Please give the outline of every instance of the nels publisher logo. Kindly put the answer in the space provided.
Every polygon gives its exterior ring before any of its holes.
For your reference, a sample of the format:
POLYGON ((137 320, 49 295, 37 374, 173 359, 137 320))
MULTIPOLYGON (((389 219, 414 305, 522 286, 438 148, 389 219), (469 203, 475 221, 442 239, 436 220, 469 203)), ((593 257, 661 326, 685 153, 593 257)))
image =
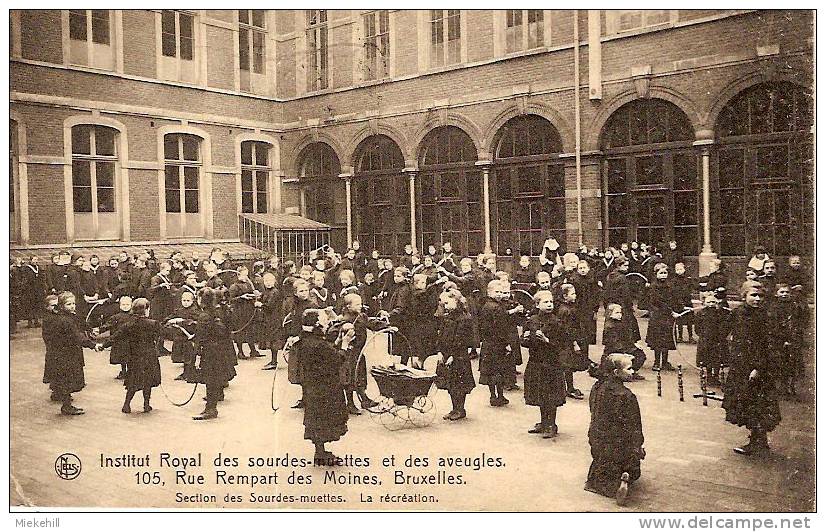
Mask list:
POLYGON ((81 462, 78 456, 72 453, 65 453, 57 457, 55 464, 55 473, 61 478, 65 480, 73 480, 79 476, 81 472, 81 462))

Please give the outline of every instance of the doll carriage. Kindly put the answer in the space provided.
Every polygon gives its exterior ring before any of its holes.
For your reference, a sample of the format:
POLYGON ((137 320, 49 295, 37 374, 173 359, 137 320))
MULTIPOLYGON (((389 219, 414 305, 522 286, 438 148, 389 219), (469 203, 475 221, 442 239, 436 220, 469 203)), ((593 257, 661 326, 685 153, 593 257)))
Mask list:
POLYGON ((430 425, 434 420, 436 413, 435 405, 428 395, 433 386, 437 375, 403 366, 398 367, 393 366, 377 366, 369 370, 377 384, 382 397, 378 405, 370 410, 371 418, 389 430, 398 430, 405 427, 424 427, 430 425))

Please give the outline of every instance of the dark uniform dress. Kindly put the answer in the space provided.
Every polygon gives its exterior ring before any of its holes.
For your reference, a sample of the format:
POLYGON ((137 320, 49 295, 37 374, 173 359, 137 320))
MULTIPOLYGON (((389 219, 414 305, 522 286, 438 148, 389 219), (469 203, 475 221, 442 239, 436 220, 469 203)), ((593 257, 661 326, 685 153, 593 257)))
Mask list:
POLYGON ((575 288, 577 296, 577 311, 579 322, 581 329, 582 348, 585 348, 585 344, 590 345, 596 345, 597 330, 596 321, 596 315, 599 305, 600 296, 599 291, 599 287, 593 273, 589 271, 585 276, 579 274, 572 276, 572 283, 575 288))
MULTIPOLYGON (((312 307, 312 302, 295 297, 286 300, 285 305, 285 322, 284 333, 286 337, 297 337, 301 335, 302 328, 301 327, 303 312, 312 307)), ((300 352, 296 350, 292 347, 288 359, 288 379, 291 384, 302 384, 303 380, 303 367, 300 361, 300 352)))
POLYGON ((22 292, 20 302, 20 312, 17 318, 23 320, 36 320, 40 318, 43 312, 45 293, 45 284, 44 280, 45 276, 37 265, 25 264, 20 268, 19 273, 22 284, 22 292))
POLYGON ((575 351, 574 346, 575 342, 581 337, 581 326, 578 319, 578 312, 576 304, 561 302, 556 307, 554 312, 558 319, 559 329, 554 335, 558 337, 559 345, 559 364, 564 368, 571 371, 583 371, 589 368, 589 362, 587 350, 580 349, 579 351, 575 351))
POLYGON ((292 348, 298 353, 303 377, 304 423, 304 438, 315 443, 324 443, 339 440, 347 431, 348 413, 344 390, 340 378, 340 368, 344 359, 344 352, 336 348, 317 332, 310 333, 302 332, 301 338, 292 348))
POLYGON ((487 297, 481 308, 479 315, 479 325, 481 345, 480 362, 479 368, 480 376, 479 382, 484 385, 493 384, 503 385, 514 370, 513 359, 507 348, 509 344, 509 338, 506 333, 511 323, 510 318, 503 303, 487 297))
POLYGON ((411 324, 412 289, 410 285, 406 283, 396 283, 394 282, 386 300, 386 309, 389 314, 390 324, 398 329, 399 334, 394 337, 392 355, 400 356, 402 364, 406 364, 412 353, 413 346, 411 344, 411 324))
POLYGON ((170 315, 168 319, 175 318, 182 318, 184 321, 177 325, 181 328, 176 327, 167 327, 164 333, 165 337, 171 337, 173 342, 172 346, 171 359, 173 363, 183 363, 187 367, 194 365, 197 357, 197 350, 195 346, 194 339, 191 340, 180 328, 185 329, 190 335, 196 332, 194 327, 197 321, 200 311, 194 304, 188 308, 179 307, 170 315))
POLYGON ((437 334, 437 324, 435 314, 438 304, 438 285, 432 284, 423 290, 412 289, 410 302, 409 317, 409 329, 405 334, 410 342, 413 356, 417 356, 422 363, 431 355, 436 353, 439 349, 437 334))
POLYGON ((63 395, 81 391, 85 386, 84 368, 85 364, 83 348, 94 349, 95 343, 86 336, 82 322, 76 315, 61 310, 55 317, 53 326, 48 327, 49 331, 47 343, 53 346, 53 359, 45 376, 55 393, 63 395))
POLYGON ((586 489, 591 489, 605 496, 613 497, 620 484, 622 473, 627 472, 632 482, 638 479, 641 475, 639 450, 644 443, 639 405, 635 394, 625 387, 620 379, 612 374, 605 377, 595 383, 590 393, 591 422, 588 433, 589 442, 591 449, 592 461, 588 474, 586 489))
POLYGON ((452 395, 468 395, 476 385, 472 370, 470 357, 468 349, 474 345, 473 338, 469 334, 472 318, 463 312, 456 310, 437 318, 437 336, 439 349, 445 359, 453 357, 452 363, 447 366, 445 389, 452 395))
POLYGON ((697 312, 694 320, 698 335, 697 356, 696 362, 699 367, 706 367, 715 372, 722 366, 727 366, 729 359, 729 351, 728 336, 731 330, 731 311, 721 308, 703 308, 697 312))
POLYGON ((128 352, 126 360, 127 368, 123 386, 130 392, 158 387, 161 382, 161 372, 156 345, 160 332, 160 325, 158 321, 141 316, 133 316, 130 320, 123 324, 118 330, 114 332, 107 344, 125 338, 128 343, 128 352))
POLYGON ((171 279, 160 273, 152 277, 148 294, 150 301, 150 318, 158 320, 163 320, 172 313, 175 307, 171 279))
POLYGON ((676 349, 674 338, 674 318, 671 313, 681 310, 682 306, 676 298, 670 280, 655 279, 651 284, 648 298, 650 313, 646 342, 653 351, 667 351, 676 349))
MULTIPOLYGON (((625 275, 619 271, 612 271, 606 278, 604 285, 603 301, 606 308, 611 304, 619 304, 622 308, 623 315, 622 319, 628 326, 631 332, 632 338, 635 342, 641 339, 638 322, 633 312, 633 298, 630 283, 625 275)), ((606 311, 606 320, 609 319, 607 315, 606 311)))
POLYGON ((199 371, 195 380, 207 386, 207 399, 217 400, 223 396, 223 387, 236 376, 235 365, 237 360, 230 330, 225 321, 222 310, 218 308, 210 312, 203 311, 198 314, 195 340, 200 354, 199 371))
POLYGON ((767 310, 769 319, 772 327, 771 334, 772 349, 778 356, 779 374, 784 384, 788 385, 803 374, 804 367, 802 354, 803 342, 803 331, 807 323, 805 314, 799 304, 790 298, 782 299, 776 297, 767 310))
POLYGON ((646 359, 644 352, 635 345, 627 325, 620 320, 609 319, 606 321, 603 333, 603 343, 604 351, 599 366, 602 367, 605 359, 608 355, 618 353, 628 354, 634 357, 632 364, 632 369, 637 372, 643 365, 646 359))
POLYGON ((726 411, 726 421, 752 430, 771 431, 778 425, 781 420, 776 382, 779 365, 777 354, 770 347, 770 323, 765 309, 744 305, 732 311, 733 322, 730 356, 730 372, 726 381, 725 396, 722 406, 726 411), (753 381, 748 380, 753 369, 759 373, 753 381))
MULTIPOLYGON (((55 371, 56 357, 56 349, 54 343, 54 332, 58 317, 58 313, 54 311, 46 310, 43 316, 41 333, 45 347, 45 354, 43 384, 50 384, 51 378, 55 371)), ((54 391, 54 386, 49 387, 54 391)))
POLYGON ((565 368, 560 365, 560 355, 563 349, 559 332, 563 326, 558 317, 551 313, 538 313, 528 318, 522 338, 522 345, 529 349, 529 358, 525 368, 524 379, 524 397, 527 405, 545 407, 558 407, 566 404, 565 368), (551 343, 540 339, 535 333, 541 330, 551 343))
POLYGON ((346 353, 341 372, 342 380, 342 384, 353 389, 365 389, 367 386, 367 379, 366 360, 362 353, 367 341, 368 320, 364 313, 353 314, 345 310, 343 316, 343 320, 353 324, 355 335, 350 344, 351 348, 346 353))
MULTIPOLYGON (((117 336, 117 340, 111 341, 111 348, 109 358, 109 363, 113 365, 127 364, 129 356, 129 342, 127 337, 123 336, 117 336)), ((120 311, 108 318, 101 329, 101 332, 109 331, 112 338, 118 335, 118 331, 129 323, 132 317, 129 312, 120 311)))
POLYGON ((256 291, 252 281, 244 281, 238 280, 229 287, 228 295, 232 310, 232 319, 230 320, 233 330, 238 331, 234 334, 234 338, 239 350, 239 356, 244 354, 241 349, 242 343, 248 343, 253 351, 255 350, 255 328, 253 324, 254 316, 255 312, 254 299, 246 299, 241 296, 248 296, 256 291))
POLYGON ((261 291, 260 302, 262 303, 261 312, 261 317, 258 329, 258 336, 259 344, 264 348, 270 348, 274 352, 282 348, 284 344, 283 321, 283 308, 284 300, 283 293, 277 285, 271 288, 262 287, 261 291))

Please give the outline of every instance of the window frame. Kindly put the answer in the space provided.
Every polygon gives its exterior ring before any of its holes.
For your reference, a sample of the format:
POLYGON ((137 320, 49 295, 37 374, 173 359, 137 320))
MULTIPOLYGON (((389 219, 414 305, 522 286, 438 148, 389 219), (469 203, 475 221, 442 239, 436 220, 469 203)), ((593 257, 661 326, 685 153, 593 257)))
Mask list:
POLYGON ((243 140, 241 144, 241 204, 240 213, 249 214, 266 214, 270 212, 271 198, 270 189, 272 177, 272 152, 273 146, 268 142, 253 140, 243 140), (263 210, 259 209, 259 203, 261 188, 259 185, 259 178, 262 173, 264 176, 264 189, 263 187, 265 205, 263 210), (243 163, 244 144, 251 143, 251 163, 243 163), (251 172, 251 190, 244 190, 244 179, 243 175, 245 171, 251 172), (266 153, 266 165, 259 165, 257 155, 262 148, 266 153), (244 210, 244 195, 250 194, 252 211, 244 210))
POLYGON ((69 152, 71 159, 69 170, 71 197, 69 201, 72 216, 83 215, 90 215, 94 236, 82 238, 75 238, 75 240, 99 240, 108 238, 101 236, 101 228, 100 216, 112 214, 120 219, 122 215, 119 203, 122 192, 119 190, 121 149, 120 144, 120 131, 113 127, 101 124, 91 123, 79 123, 71 126, 69 139, 70 141, 69 152), (98 130, 102 129, 112 130, 112 138, 113 154, 97 154, 98 130), (89 154, 75 152, 74 134, 75 128, 89 128, 89 154), (74 168, 75 162, 83 162, 88 163, 89 171, 89 185, 76 185, 74 168), (98 175, 99 167, 104 164, 111 164, 111 186, 99 186, 98 181, 98 175), (77 210, 75 193, 79 189, 89 189, 89 210, 77 210), (111 210, 104 211, 100 210, 100 189, 111 189, 111 210))
POLYGON ((122 48, 120 42, 121 31, 118 10, 67 9, 62 11, 62 28, 64 32, 63 43, 63 52, 64 64, 99 70, 122 72, 122 48), (102 18, 95 15, 102 11, 106 11, 106 38, 108 42, 96 42, 95 37, 95 21, 102 18), (84 38, 73 38, 73 20, 78 18, 82 16, 84 38), (78 57, 82 52, 83 58, 78 57), (82 51, 77 47, 82 47, 82 51))
POLYGON ((168 132, 162 135, 161 144, 163 163, 162 171, 164 192, 162 216, 176 215, 180 216, 181 235, 170 236, 166 234, 166 238, 186 238, 190 236, 186 234, 187 225, 186 220, 186 215, 197 215, 202 234, 206 229, 203 218, 207 210, 204 194, 204 157, 204 139, 194 134, 185 132, 168 132), (185 136, 194 139, 196 143, 197 160, 185 160, 184 145, 185 136), (167 159, 165 151, 167 136, 172 136, 176 138, 178 159, 167 159), (186 168, 195 168, 197 173, 197 189, 186 186, 186 168), (187 191, 197 190, 197 209, 192 212, 187 211, 187 191), (168 168, 175 168, 178 180, 177 188, 169 188, 166 181, 168 168), (178 211, 169 211, 169 190, 176 190, 178 197, 178 211))
POLYGON ((603 12, 606 14, 606 35, 617 35, 632 34, 636 32, 652 31, 672 26, 679 20, 679 10, 675 9, 659 10, 637 10, 607 10, 603 12), (637 13, 640 15, 640 24, 629 28, 619 28, 622 15, 637 13), (653 15, 655 11, 668 12, 668 20, 653 22, 648 21, 648 17, 653 15))
POLYGON ((386 79, 391 76, 391 69, 392 37, 390 29, 390 10, 373 10, 362 14, 362 26, 363 46, 361 76, 363 81, 376 81, 386 79), (372 21, 373 33, 369 31, 368 21, 372 21), (382 22, 386 24, 382 32, 382 22), (372 58, 370 49, 374 51, 372 58))
POLYGON ((429 64, 430 68, 442 68, 462 64, 464 55, 462 20, 462 10, 458 9, 446 10, 434 10, 430 9, 427 14, 429 42, 428 48, 429 64), (457 33, 454 39, 450 38, 453 23, 457 33), (455 42, 456 50, 452 52, 450 44, 455 42), (433 42, 438 36, 439 42, 433 42), (456 57, 450 57, 453 53, 456 57))
POLYGON ((267 47, 266 43, 268 35, 268 29, 267 24, 268 10, 260 10, 246 9, 244 10, 235 10, 238 18, 239 42, 239 69, 248 73, 266 76, 267 72, 266 64, 267 60, 267 47), (260 69, 256 70, 255 35, 259 35, 261 39, 260 69), (262 22, 263 26, 258 26, 254 24, 254 14, 259 11, 262 12, 262 22), (245 69, 242 59, 242 50, 246 50, 247 56, 247 64, 245 69), (247 22, 241 20, 241 12, 247 12, 247 22), (242 38, 243 32, 246 32, 246 43, 244 43, 242 38))
POLYGON ((306 69, 306 92, 315 92, 330 88, 329 49, 329 15, 328 10, 304 10, 305 15, 306 69))
POLYGON ((546 15, 545 10, 519 9, 505 10, 503 31, 504 35, 504 50, 506 55, 516 54, 533 50, 545 47, 545 19, 546 15), (517 32, 518 27, 519 42, 519 46, 513 49, 510 49, 511 40, 509 35, 513 28, 513 34, 517 32), (531 42, 531 23, 536 25, 536 31, 538 35, 537 40, 532 46, 531 42), (510 19, 515 19, 518 12, 520 20, 519 24, 510 24, 510 19), (535 18, 531 22, 531 15, 535 15, 537 12, 540 16, 539 20, 535 18))

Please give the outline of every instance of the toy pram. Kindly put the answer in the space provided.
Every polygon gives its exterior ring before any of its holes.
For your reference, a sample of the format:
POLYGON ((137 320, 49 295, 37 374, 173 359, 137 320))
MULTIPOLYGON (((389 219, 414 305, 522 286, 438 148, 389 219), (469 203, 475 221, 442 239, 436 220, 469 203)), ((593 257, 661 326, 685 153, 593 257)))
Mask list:
POLYGON ((436 411, 435 405, 428 395, 433 386, 436 375, 404 366, 376 366, 370 371, 378 386, 382 398, 377 406, 370 409, 371 418, 391 430, 397 430, 409 425, 417 427, 422 427, 430 425, 435 417, 436 411))

